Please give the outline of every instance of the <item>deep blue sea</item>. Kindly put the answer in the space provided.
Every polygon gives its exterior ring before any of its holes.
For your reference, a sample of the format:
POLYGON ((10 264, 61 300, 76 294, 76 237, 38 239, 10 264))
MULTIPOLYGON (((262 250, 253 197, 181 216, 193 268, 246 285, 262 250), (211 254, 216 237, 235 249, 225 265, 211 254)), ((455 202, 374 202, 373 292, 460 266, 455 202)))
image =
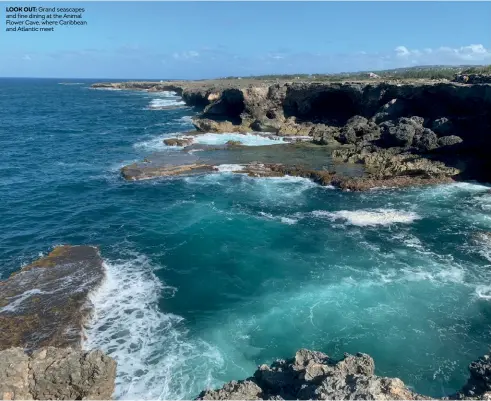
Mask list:
POLYGON ((158 106, 177 104, 181 101, 172 94, 89 89, 90 81, 73 80, 0 79, 0 278, 4 278, 59 244, 98 244, 109 272, 103 287, 92 297, 96 312, 87 330, 86 348, 100 347, 118 360, 117 398, 126 399, 178 399, 194 397, 205 387, 221 386, 225 381, 250 377, 258 364, 292 356, 301 346, 321 351, 338 358, 345 352, 367 352, 375 358, 377 375, 397 376, 416 391, 438 397, 460 388, 467 378, 467 364, 487 351, 491 340, 491 241, 482 232, 491 231, 491 194, 487 187, 469 182, 410 190, 380 189, 362 193, 343 192, 296 178, 256 179, 225 172, 208 175, 127 183, 119 176, 119 168, 156 151, 177 152, 162 145, 162 139, 175 133, 192 129, 190 118, 196 112, 190 108, 162 110, 158 106))

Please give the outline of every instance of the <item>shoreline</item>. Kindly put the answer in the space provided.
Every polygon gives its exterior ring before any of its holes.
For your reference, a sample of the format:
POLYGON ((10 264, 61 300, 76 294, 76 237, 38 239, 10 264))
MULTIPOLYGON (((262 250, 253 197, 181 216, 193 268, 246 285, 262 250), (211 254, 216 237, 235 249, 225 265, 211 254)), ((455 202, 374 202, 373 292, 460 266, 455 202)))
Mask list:
MULTIPOLYGON (((489 163, 483 146, 491 146, 491 136, 486 134, 491 128, 491 85, 422 80, 392 81, 330 82, 274 82, 250 79, 239 80, 97 83, 91 87, 103 89, 139 90, 151 92, 172 91, 181 96, 186 105, 202 111, 192 119, 197 135, 208 133, 226 133, 268 135, 272 138, 308 140, 317 146, 333 148, 330 157, 336 162, 362 165, 366 172, 365 183, 354 186, 369 189, 372 181, 376 187, 382 184, 408 186, 411 180, 417 185, 426 182, 472 181, 491 182, 489 163), (436 101, 440 102, 436 110, 431 109, 436 101)), ((179 136, 165 140, 170 145, 183 146, 183 152, 193 142, 179 136)), ((284 160, 285 169, 298 167, 284 160)), ((308 170, 309 159, 306 153, 304 164, 308 170)))

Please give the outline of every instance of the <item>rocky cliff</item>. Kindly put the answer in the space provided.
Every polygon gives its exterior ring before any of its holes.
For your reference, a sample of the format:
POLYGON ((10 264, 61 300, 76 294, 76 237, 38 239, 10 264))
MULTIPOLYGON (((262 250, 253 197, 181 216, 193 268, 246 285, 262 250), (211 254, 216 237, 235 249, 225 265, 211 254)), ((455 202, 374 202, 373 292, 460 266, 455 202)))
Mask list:
MULTIPOLYGON (((174 90, 180 94, 188 105, 198 107, 202 111, 193 121, 197 130, 204 132, 264 132, 282 136, 308 136, 317 144, 343 148, 335 156, 338 160, 365 164, 370 160, 383 158, 390 164, 394 164, 410 155, 416 155, 420 158, 443 163, 453 172, 447 175, 455 178, 491 181, 491 162, 487 156, 491 141, 491 85, 433 81, 389 82, 378 81, 329 83, 315 82, 272 82, 256 80, 217 80, 213 81, 184 81, 176 82, 103 84, 125 89, 174 90), (386 159, 389 154, 402 156, 392 160, 386 159), (372 156, 356 157, 358 153, 372 156)), ((433 175, 427 171, 422 171, 423 175, 433 175)), ((417 171, 408 175, 418 175, 417 171)))
MULTIPOLYGON (((309 400, 427 400, 431 398, 414 392, 405 386, 403 382, 397 378, 380 377, 374 374, 375 366, 373 359, 369 355, 360 353, 353 355, 346 354, 342 360, 337 361, 322 353, 303 349, 297 352, 294 358, 287 360, 279 360, 270 365, 261 365, 256 371, 253 376, 241 381, 232 381, 226 384, 220 389, 203 391, 196 399, 203 400, 286 400, 294 399, 309 400)), ((461 391, 444 399, 491 399, 491 360, 487 355, 471 363, 469 367, 471 377, 461 391)))

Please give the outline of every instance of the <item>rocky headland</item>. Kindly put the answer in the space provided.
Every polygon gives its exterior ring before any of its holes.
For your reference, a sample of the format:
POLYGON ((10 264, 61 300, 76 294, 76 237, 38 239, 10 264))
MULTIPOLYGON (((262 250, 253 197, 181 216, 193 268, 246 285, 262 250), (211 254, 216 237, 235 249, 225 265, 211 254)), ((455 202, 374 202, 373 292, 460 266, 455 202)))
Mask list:
MULTIPOLYGON (((328 83, 322 82, 277 82, 248 79, 233 80, 156 82, 130 82, 93 85, 99 87, 155 91, 170 90, 177 92, 187 105, 199 108, 200 114, 192 120, 198 132, 231 133, 254 132, 272 136, 309 138, 315 145, 329 147, 332 160, 345 163, 355 163, 364 166, 366 171, 364 178, 367 184, 359 187, 380 186, 380 181, 387 180, 387 185, 414 183, 426 183, 447 182, 452 179, 491 182, 491 167, 486 151, 491 144, 491 85, 483 78, 474 77, 464 82, 462 78, 456 77, 455 82, 443 81, 377 81, 328 83)), ((282 164, 289 168, 294 166, 286 159, 282 164)), ((184 146, 188 143, 178 141, 173 144, 184 146)))
POLYGON ((98 249, 91 246, 56 246, 49 254, 24 267, 5 281, 0 281, 0 397, 4 400, 39 399, 110 399, 114 390, 116 363, 113 359, 96 350, 90 352, 82 350, 84 335, 84 326, 91 314, 92 307, 88 295, 99 287, 105 276, 105 270, 98 249))

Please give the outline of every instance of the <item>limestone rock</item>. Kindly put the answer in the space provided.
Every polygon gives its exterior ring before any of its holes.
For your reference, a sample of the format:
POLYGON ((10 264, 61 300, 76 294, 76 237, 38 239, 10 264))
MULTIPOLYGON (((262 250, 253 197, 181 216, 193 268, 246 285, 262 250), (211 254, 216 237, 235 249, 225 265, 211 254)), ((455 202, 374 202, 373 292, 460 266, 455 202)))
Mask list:
POLYGON ((36 350, 30 358, 21 348, 12 348, 0 351, 0 394, 4 400, 40 399, 38 400, 53 399, 70 400, 79 399, 102 400, 111 399, 114 388, 116 369, 116 362, 98 350, 90 352, 65 348, 46 347, 36 350))
POLYGON ((437 148, 439 146, 438 142, 438 138, 436 134, 431 130, 425 127, 421 133, 421 134, 415 136, 413 140, 413 145, 421 151, 430 151, 437 148))
POLYGON ((451 146, 462 143, 464 141, 459 136, 451 135, 449 136, 444 136, 439 138, 438 141, 438 145, 442 147, 447 146, 451 146))
POLYGON ((121 169, 121 174, 124 179, 130 181, 137 181, 151 179, 159 177, 164 177, 188 174, 201 172, 209 170, 212 170, 212 166, 204 163, 192 163, 180 165, 158 165, 134 163, 133 164, 125 166, 121 169))
POLYGON ((192 144, 193 142, 193 138, 168 138, 163 140, 164 144, 168 146, 188 146, 192 144))
POLYGON ((31 349, 49 345, 64 347, 80 347, 82 339, 82 327, 91 313, 91 306, 88 297, 89 293, 99 286, 105 275, 102 259, 97 248, 90 246, 72 246, 66 245, 57 247, 45 257, 41 258, 14 274, 7 280, 0 283, 0 349, 12 347, 20 347, 31 349))
POLYGON ((250 126, 238 125, 234 125, 231 121, 225 120, 221 121, 213 120, 206 118, 194 118, 192 121, 197 130, 203 132, 221 133, 240 132, 250 132, 250 126))
POLYGON ((263 365, 258 368, 253 377, 241 382, 230 382, 218 390, 208 390, 201 393, 197 399, 297 399, 305 400, 314 399, 378 399, 389 400, 393 399, 402 400, 427 399, 428 398, 414 393, 407 388, 401 380, 374 376, 374 360, 368 355, 359 353, 355 355, 346 354, 342 360, 336 361, 322 353, 303 349, 297 352, 295 357, 289 360, 278 360, 269 366, 263 365))
POLYGON ((361 140, 366 141, 372 141, 376 140, 380 138, 380 129, 374 122, 370 122, 365 118, 361 116, 354 116, 348 120, 345 126, 341 130, 340 138, 343 143, 355 144, 361 140))

